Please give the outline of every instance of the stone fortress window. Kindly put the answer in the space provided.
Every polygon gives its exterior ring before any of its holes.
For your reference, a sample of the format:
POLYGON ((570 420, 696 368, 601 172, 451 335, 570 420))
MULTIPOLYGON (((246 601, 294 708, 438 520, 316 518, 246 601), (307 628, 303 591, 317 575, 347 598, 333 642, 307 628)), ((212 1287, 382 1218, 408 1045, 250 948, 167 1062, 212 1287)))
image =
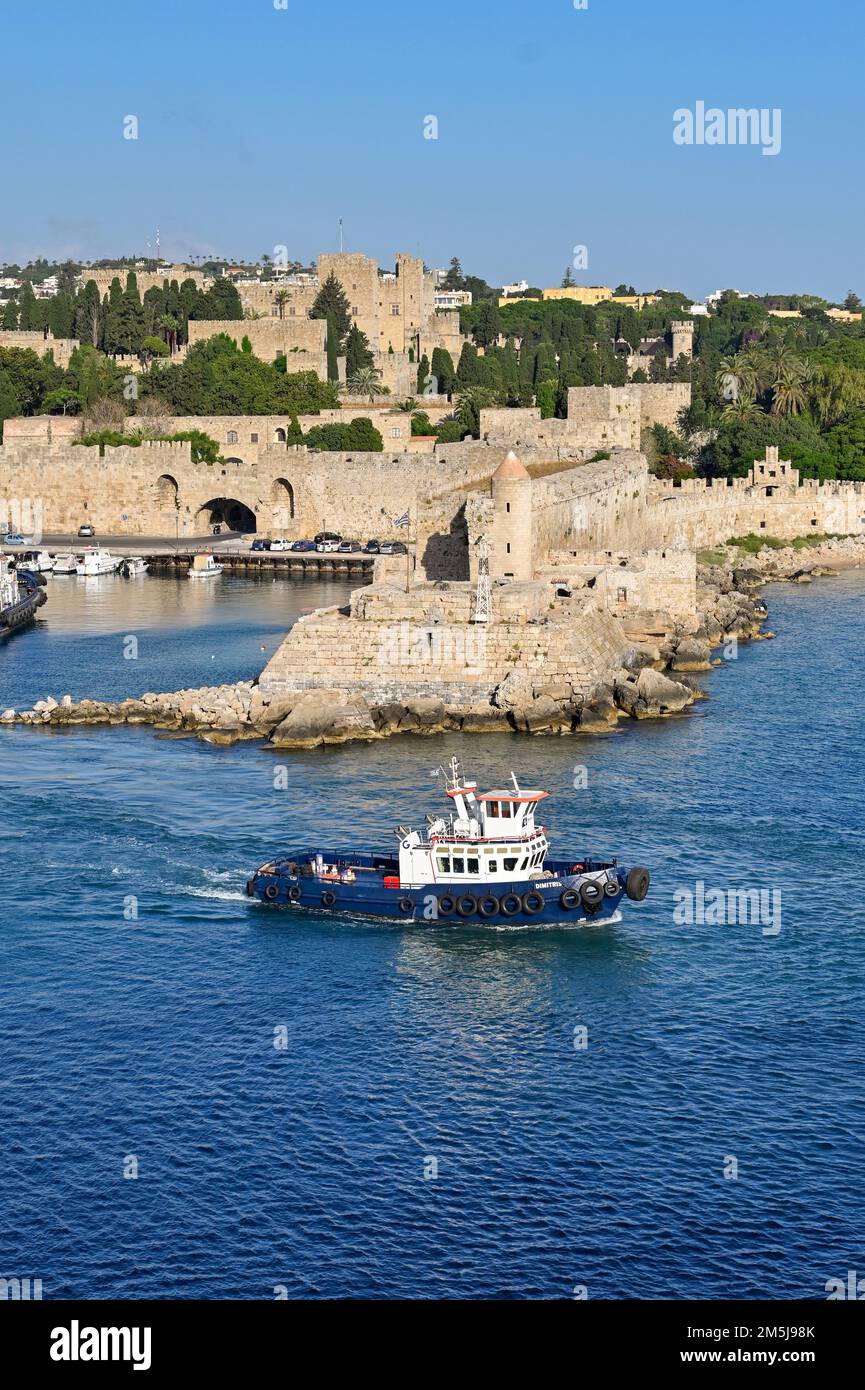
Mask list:
POLYGON ((226 437, 226 442, 230 444, 237 443, 238 441, 238 436, 237 432, 233 430, 228 430, 226 437))

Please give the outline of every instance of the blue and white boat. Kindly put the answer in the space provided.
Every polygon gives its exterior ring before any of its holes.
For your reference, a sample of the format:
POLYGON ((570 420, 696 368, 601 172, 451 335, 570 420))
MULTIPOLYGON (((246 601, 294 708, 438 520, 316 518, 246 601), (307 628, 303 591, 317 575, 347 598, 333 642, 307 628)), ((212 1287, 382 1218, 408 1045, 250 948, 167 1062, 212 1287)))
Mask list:
POLYGON ((42 574, 25 568, 17 568, 8 556, 0 556, 0 639, 32 622, 39 608, 46 602, 45 579, 42 574))
POLYGON ((620 902, 626 896, 639 903, 649 890, 649 871, 643 867, 622 867, 616 859, 595 858, 581 851, 565 858, 549 859, 546 827, 535 823, 536 808, 548 795, 547 791, 521 788, 514 773, 509 788, 479 793, 475 782, 465 780, 456 757, 444 775, 452 810, 447 815, 427 816, 427 827, 421 831, 402 825, 394 832, 400 839, 397 852, 316 847, 297 851, 263 864, 246 884, 247 894, 273 906, 311 909, 330 914, 360 914, 418 922, 458 921, 510 926, 559 923, 600 925, 621 921, 620 902))

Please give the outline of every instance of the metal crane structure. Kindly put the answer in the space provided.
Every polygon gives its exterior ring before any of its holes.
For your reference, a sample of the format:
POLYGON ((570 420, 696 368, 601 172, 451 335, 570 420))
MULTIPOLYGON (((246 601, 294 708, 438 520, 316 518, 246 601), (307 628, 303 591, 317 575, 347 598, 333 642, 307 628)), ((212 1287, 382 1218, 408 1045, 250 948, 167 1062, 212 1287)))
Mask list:
POLYGON ((489 570, 489 560, 490 556, 489 545, 486 535, 481 534, 476 543, 478 565, 477 582, 474 599, 474 609, 471 620, 476 623, 490 622, 492 615, 491 584, 489 570))

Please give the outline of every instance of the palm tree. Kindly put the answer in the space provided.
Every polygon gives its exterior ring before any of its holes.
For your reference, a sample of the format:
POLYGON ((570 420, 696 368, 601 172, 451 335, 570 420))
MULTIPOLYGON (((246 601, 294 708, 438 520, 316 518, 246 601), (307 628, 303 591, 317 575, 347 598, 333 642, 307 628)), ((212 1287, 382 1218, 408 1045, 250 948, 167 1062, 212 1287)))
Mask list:
POLYGON ((752 400, 742 399, 732 400, 724 407, 722 418, 726 421, 734 421, 740 424, 744 424, 754 420, 762 415, 760 407, 752 400))
POLYGON ((453 414, 461 427, 479 438, 480 426, 480 411, 494 404, 496 399, 495 394, 491 389, 477 384, 461 388, 455 397, 455 408, 453 414))
POLYGON ((279 312, 279 317, 282 321, 285 316, 285 307, 290 297, 289 293, 285 290, 281 289, 274 295, 274 303, 277 307, 279 312))
POLYGON ((773 398, 771 410, 774 415, 795 415, 805 408, 807 398, 803 370, 798 366, 781 368, 773 385, 773 398))
POLYGON ((385 389, 381 382, 381 373, 373 367, 364 367, 358 369, 346 382, 344 390, 352 395, 367 396, 371 405, 375 397, 385 393, 385 389))
POLYGON ((168 314, 164 314, 160 320, 160 327, 172 354, 176 351, 181 323, 174 315, 168 314))

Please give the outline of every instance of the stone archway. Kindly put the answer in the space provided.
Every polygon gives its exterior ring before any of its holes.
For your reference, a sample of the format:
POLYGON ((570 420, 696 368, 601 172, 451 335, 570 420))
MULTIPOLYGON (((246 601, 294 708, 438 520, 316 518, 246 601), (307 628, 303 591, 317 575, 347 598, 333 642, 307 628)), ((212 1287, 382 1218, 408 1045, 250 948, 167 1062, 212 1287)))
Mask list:
POLYGON ((201 506, 196 513, 196 522, 210 528, 219 525, 225 529, 247 534, 257 532, 257 521, 254 511, 245 504, 237 499, 221 497, 212 499, 201 506))
POLYGON ((170 474, 163 474, 156 481, 156 501, 160 510, 174 508, 178 506, 179 485, 176 479, 170 474))
POLYGON ((293 485, 286 479, 281 477, 274 480, 271 489, 271 502, 274 508, 284 514, 287 520, 293 520, 295 516, 295 499, 293 485))

